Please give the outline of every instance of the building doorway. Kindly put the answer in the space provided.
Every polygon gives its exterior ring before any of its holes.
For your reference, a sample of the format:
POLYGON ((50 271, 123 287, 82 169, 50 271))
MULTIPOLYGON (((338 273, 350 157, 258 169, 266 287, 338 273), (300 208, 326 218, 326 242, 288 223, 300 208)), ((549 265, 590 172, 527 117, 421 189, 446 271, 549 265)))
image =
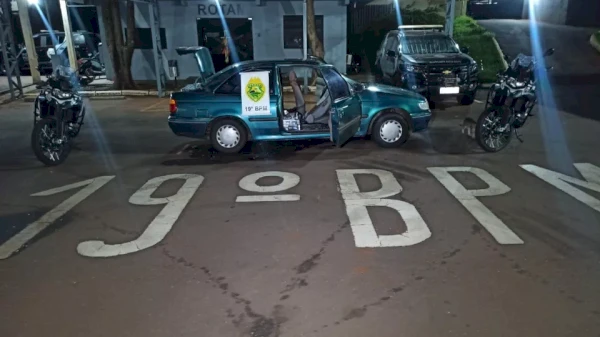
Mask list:
POLYGON ((197 19, 198 45, 207 47, 211 52, 216 72, 238 60, 240 61, 253 60, 253 49, 252 22, 251 18, 231 18, 225 19, 227 24, 232 41, 228 41, 230 46, 233 44, 237 53, 237 58, 234 54, 234 50, 229 46, 229 56, 225 55, 224 49, 226 33, 221 19, 217 18, 205 19, 197 19))

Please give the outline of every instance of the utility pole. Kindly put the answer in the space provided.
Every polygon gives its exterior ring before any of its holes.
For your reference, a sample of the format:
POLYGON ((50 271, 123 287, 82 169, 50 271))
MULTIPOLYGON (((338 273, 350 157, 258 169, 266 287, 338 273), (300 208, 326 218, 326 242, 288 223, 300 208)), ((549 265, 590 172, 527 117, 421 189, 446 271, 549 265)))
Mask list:
POLYGON ((307 0, 303 0, 303 59, 307 59, 308 50, 307 46, 308 42, 307 33, 307 0))
MULTIPOLYGON (((303 59, 307 60, 308 54, 308 43, 307 22, 307 0, 303 0, 303 59)), ((307 95, 308 87, 308 78, 309 74, 304 74, 304 78, 303 93, 307 95)))
POLYGON ((449 37, 453 37, 453 30, 455 14, 456 0, 446 0, 446 19, 445 32, 449 37))
POLYGON ((33 40, 31 24, 29 16, 29 9, 27 0, 17 0, 17 4, 22 31, 27 53, 29 65, 33 83, 37 83, 41 82, 41 77, 38 68, 38 64, 37 55, 34 42, 33 40))
POLYGON ((67 44, 67 48, 69 59, 69 64, 72 69, 76 72, 78 68, 77 59, 74 47, 71 28, 70 19, 66 0, 59 0, 61 14, 65 33, 65 39, 67 44))

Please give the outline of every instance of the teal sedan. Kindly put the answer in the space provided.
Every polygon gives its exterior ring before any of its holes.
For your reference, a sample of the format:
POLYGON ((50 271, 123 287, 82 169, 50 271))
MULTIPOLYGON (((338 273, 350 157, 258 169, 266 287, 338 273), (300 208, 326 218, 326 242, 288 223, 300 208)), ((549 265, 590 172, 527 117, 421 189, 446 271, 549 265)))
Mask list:
POLYGON ((195 138, 208 138, 216 150, 227 153, 239 152, 248 141, 267 141, 329 139, 340 147, 352 138, 369 136, 382 147, 397 147, 405 143, 411 133, 426 129, 431 118, 431 113, 426 99, 421 95, 398 88, 379 84, 360 83, 341 75, 334 67, 315 57, 302 60, 256 61, 239 62, 216 73, 209 51, 204 47, 185 47, 176 49, 179 55, 193 55, 198 63, 200 75, 194 84, 189 85, 171 95, 168 125, 176 135, 195 138))

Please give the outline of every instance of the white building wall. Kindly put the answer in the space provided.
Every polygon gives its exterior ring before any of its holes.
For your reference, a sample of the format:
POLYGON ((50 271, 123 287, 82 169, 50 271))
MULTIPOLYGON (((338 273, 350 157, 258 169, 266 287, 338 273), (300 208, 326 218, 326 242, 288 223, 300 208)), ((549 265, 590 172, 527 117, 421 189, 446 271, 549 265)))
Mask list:
MULTIPOLYGON (((233 5, 235 11, 225 11, 224 16, 234 18, 252 18, 253 43, 254 55, 254 60, 271 60, 302 57, 302 49, 283 49, 283 15, 302 15, 302 1, 265 1, 262 6, 257 6, 255 1, 220 1, 221 5, 233 5)), ((198 75, 198 70, 194 58, 187 56, 178 56, 175 50, 176 46, 198 46, 197 18, 219 18, 218 14, 214 9, 215 1, 189 1, 186 6, 179 6, 170 1, 160 1, 161 27, 166 29, 167 49, 163 51, 165 69, 167 69, 167 60, 172 59, 178 60, 181 79, 198 75), (204 12, 199 14, 199 5, 204 5, 204 12)), ((324 15, 324 36, 325 60, 334 65, 340 72, 345 72, 347 23, 346 6, 339 1, 315 1, 315 15, 324 15)), ((132 68, 132 74, 135 80, 155 80, 154 58, 151 50, 136 50, 133 55, 132 68)), ((148 5, 141 3, 136 3, 136 21, 138 28, 150 28, 150 15, 148 5)))

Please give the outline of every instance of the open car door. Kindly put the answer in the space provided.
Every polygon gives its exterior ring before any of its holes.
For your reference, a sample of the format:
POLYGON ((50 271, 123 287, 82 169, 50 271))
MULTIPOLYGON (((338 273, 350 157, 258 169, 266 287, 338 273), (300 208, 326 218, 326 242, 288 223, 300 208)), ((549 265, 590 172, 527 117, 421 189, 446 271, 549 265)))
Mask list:
POLYGON ((194 47, 180 47, 176 48, 177 54, 182 55, 193 54, 196 59, 200 73, 200 79, 203 85, 209 77, 215 74, 215 70, 211 55, 209 50, 205 47, 199 46, 194 47))
POLYGON ((352 93, 347 82, 343 78, 332 66, 320 67, 325 80, 332 100, 331 119, 331 133, 333 141, 339 148, 356 134, 360 127, 362 111, 361 102, 358 96, 352 93))

